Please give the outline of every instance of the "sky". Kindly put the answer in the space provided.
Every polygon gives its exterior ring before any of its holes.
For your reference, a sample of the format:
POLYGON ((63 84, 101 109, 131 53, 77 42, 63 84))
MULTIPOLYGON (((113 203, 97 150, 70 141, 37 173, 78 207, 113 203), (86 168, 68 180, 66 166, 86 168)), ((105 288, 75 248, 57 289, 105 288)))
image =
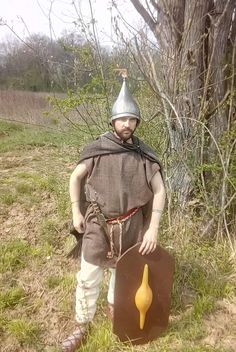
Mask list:
MULTIPOLYGON (((1 24, 5 22, 22 38, 34 33, 42 33, 57 39, 62 33, 64 29, 69 31, 74 29, 73 21, 77 19, 76 13, 72 5, 72 0, 0 0, 1 9, 0 16, 1 24), (51 26, 50 28, 49 13, 51 14, 51 26), (51 13, 50 10, 50 5, 52 4, 51 13)), ((111 25, 111 14, 109 9, 111 6, 111 0, 91 0, 93 6, 94 16, 97 22, 98 31, 104 42, 109 45, 113 32, 111 25)), ((133 24, 136 25, 140 19, 129 0, 118 0, 119 8, 126 19, 133 24)), ((82 14, 85 22, 89 22, 91 18, 90 15, 89 0, 74 0, 79 10, 82 14)), ((11 38, 12 34, 8 27, 0 24, 0 41, 11 38)), ((115 9, 113 8, 112 13, 115 14, 115 9)))

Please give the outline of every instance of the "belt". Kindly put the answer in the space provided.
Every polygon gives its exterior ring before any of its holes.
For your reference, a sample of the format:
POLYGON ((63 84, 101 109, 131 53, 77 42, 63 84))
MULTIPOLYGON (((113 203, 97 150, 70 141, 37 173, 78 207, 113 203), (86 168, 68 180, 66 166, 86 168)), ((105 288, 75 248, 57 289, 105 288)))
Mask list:
POLYGON ((122 235, 123 231, 122 226, 123 228, 123 223, 131 217, 136 213, 137 213, 140 208, 138 207, 133 208, 126 213, 114 218, 112 218, 106 219, 104 215, 101 211, 98 204, 94 200, 91 204, 93 208, 95 214, 97 218, 97 220, 100 225, 104 230, 106 239, 109 245, 110 249, 107 254, 107 258, 111 259, 112 258, 114 257, 115 253, 115 248, 113 238, 113 228, 115 224, 119 224, 120 230, 120 241, 119 256, 121 255, 122 245, 122 235), (107 224, 111 224, 111 228, 109 230, 107 224))
POLYGON ((106 219, 106 222, 109 224, 113 224, 126 221, 129 218, 136 214, 140 208, 138 207, 136 207, 131 209, 125 214, 120 215, 117 217, 106 219))

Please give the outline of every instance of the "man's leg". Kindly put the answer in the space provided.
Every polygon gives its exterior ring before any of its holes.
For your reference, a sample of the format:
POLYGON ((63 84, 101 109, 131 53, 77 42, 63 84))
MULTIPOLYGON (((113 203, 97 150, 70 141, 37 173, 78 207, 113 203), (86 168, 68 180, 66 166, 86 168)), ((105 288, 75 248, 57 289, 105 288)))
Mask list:
POLYGON ((92 264, 85 261, 82 254, 80 272, 77 275, 77 283, 78 281, 76 292, 76 321, 81 324, 91 322, 93 318, 96 311, 96 305, 99 294, 100 284, 103 278, 103 269, 97 266, 92 264))
POLYGON ((76 329, 67 339, 63 341, 62 346, 62 352, 73 352, 80 347, 86 336, 88 331, 89 324, 92 320, 96 311, 96 305, 99 294, 99 287, 103 277, 103 269, 99 267, 89 263, 85 261, 82 254, 81 261, 81 265, 79 273, 77 275, 77 280, 78 282, 76 292, 76 320, 78 324, 76 329))
POLYGON ((114 296, 115 282, 115 278, 116 270, 112 268, 109 269, 109 270, 111 274, 109 284, 108 294, 107 297, 108 303, 113 305, 114 303, 114 296))
POLYGON ((110 270, 111 274, 109 283, 109 287, 107 296, 108 304, 108 317, 111 319, 109 320, 113 320, 114 312, 114 296, 115 282, 115 278, 116 270, 111 268, 110 270))

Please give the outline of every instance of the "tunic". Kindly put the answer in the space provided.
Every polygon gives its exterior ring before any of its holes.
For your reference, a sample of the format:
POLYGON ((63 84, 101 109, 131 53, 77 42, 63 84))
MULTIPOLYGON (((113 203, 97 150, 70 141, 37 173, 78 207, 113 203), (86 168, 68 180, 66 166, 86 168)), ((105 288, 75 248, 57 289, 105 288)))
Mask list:
MULTIPOLYGON (((100 155, 88 158, 83 161, 88 169, 88 173, 85 185, 85 193, 87 202, 96 201, 104 215, 107 219, 117 217, 136 207, 141 208, 132 216, 121 225, 117 224, 112 228, 114 243, 116 254, 111 260, 106 257, 109 250, 109 242, 104 230, 98 222, 91 205, 88 206, 85 216, 85 232, 83 238, 82 250, 85 260, 93 264, 103 267, 115 267, 118 256, 125 252, 129 248, 138 242, 142 240, 144 223, 144 208, 152 201, 153 195, 151 187, 151 180, 155 173, 160 170, 159 164, 155 161, 150 160, 135 151, 130 151, 121 153, 100 155)), ((112 225, 108 225, 109 232, 112 225)))

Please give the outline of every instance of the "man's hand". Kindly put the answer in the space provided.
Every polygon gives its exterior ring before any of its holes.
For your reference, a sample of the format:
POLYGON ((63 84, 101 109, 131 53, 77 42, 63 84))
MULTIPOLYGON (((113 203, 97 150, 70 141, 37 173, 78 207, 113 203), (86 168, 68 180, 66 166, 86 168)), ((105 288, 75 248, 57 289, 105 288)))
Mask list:
POLYGON ((139 253, 140 253, 143 255, 151 253, 156 249, 157 243, 157 229, 155 228, 150 228, 150 226, 144 234, 143 239, 143 240, 139 249, 139 253))
POLYGON ((157 243, 157 235, 162 211, 164 207, 165 197, 165 191, 163 181, 160 172, 156 172, 152 178, 151 183, 152 188, 153 192, 153 198, 150 222, 148 228, 144 233, 143 240, 140 247, 139 252, 143 255, 151 253, 156 249, 157 243))
POLYGON ((85 231, 85 223, 84 216, 80 213, 75 214, 73 211, 73 225, 76 230, 80 233, 84 233, 85 231))

